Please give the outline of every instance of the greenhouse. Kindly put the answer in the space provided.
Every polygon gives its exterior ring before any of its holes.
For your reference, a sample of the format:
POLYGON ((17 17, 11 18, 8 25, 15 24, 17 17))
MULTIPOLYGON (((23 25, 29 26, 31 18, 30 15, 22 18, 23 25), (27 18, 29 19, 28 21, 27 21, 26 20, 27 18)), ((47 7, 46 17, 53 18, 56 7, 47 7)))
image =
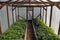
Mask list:
POLYGON ((60 40, 60 0, 0 0, 0 40, 60 40))

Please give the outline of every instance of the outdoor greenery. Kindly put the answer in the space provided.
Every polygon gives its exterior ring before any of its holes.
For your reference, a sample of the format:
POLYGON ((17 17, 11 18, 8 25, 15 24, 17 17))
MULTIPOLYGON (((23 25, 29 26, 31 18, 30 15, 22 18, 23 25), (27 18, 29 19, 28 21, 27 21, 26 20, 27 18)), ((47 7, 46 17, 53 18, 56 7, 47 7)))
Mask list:
POLYGON ((60 37, 54 33, 54 30, 50 27, 49 27, 45 24, 39 19, 35 19, 35 21, 38 25, 36 29, 37 33, 38 40, 60 40, 60 37))
POLYGON ((9 31, 7 31, 1 35, 0 36, 0 40, 24 40, 25 32, 26 28, 26 24, 24 20, 20 20, 18 21, 11 26, 8 30, 9 31))

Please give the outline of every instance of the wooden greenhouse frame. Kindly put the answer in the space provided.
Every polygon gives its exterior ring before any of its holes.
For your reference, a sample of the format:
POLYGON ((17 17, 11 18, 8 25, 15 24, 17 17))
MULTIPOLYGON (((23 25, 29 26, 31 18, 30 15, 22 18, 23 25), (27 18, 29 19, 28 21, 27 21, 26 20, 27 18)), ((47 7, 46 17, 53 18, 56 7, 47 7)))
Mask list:
MULTIPOLYGON (((8 14, 9 12, 8 12, 8 6, 11 6, 12 7, 12 18, 13 18, 13 23, 14 23, 14 15, 13 15, 13 12, 15 10, 16 13, 16 7, 18 8, 18 18, 16 20, 19 19, 19 9, 20 7, 26 7, 27 9, 26 9, 26 21, 28 19, 28 7, 32 7, 32 20, 34 18, 34 7, 40 7, 40 14, 37 17, 39 17, 40 16, 40 19, 42 19, 43 22, 43 19, 41 18, 41 8, 43 8, 43 11, 45 10, 46 11, 46 15, 45 15, 45 24, 47 20, 47 8, 48 6, 51 6, 51 11, 50 11, 50 22, 49 22, 49 26, 51 26, 51 20, 52 20, 52 10, 53 10, 53 6, 56 6, 58 9, 60 9, 60 6, 59 5, 60 5, 60 2, 52 2, 52 1, 48 0, 48 2, 46 2, 41 0, 40 2, 36 0, 32 1, 31 0, 25 1, 23 0, 23 1, 20 1, 18 0, 18 1, 14 1, 13 3, 12 1, 0 1, 0 11, 3 7, 6 6, 6 10, 7 10, 8 26, 10 26, 10 24, 9 24, 9 14, 8 14), (29 5, 21 5, 21 4, 29 4, 29 5), (30 4, 36 4, 36 5, 30 5, 30 4), (38 5, 38 4, 40 4, 38 5), (42 5, 42 4, 44 4, 42 5), (14 7, 14 8, 13 8, 14 7), (46 7, 46 8, 45 7, 46 7)), ((1 28, 0 28, 0 32, 1 32, 1 28)), ((44 14, 44 12, 43 13, 44 14)), ((44 16, 44 15, 43 15, 44 16)), ((1 27, 1 26, 0 26, 1 27)))

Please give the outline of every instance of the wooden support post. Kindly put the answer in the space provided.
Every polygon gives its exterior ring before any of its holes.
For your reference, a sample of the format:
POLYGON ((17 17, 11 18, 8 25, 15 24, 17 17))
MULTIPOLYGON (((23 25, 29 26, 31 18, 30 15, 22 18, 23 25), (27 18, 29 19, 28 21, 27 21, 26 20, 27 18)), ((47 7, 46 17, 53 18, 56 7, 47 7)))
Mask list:
POLYGON ((44 19, 44 6, 43 8, 43 21, 44 19))
POLYGON ((28 7, 26 7, 26 20, 28 20, 28 7))
POLYGON ((14 16, 13 9, 13 5, 12 8, 12 14, 13 24, 14 22, 14 16))
POLYGON ((60 21, 59 24, 58 35, 60 34, 60 21))
POLYGON ((45 24, 47 21, 47 8, 46 6, 46 10, 45 19, 45 24))
MULTIPOLYGON (((43 20, 43 13, 42 14, 42 22, 43 20)), ((42 10, 43 12, 43 7, 42 6, 42 10)))
POLYGON ((40 8, 40 20, 41 18, 41 6, 40 8))
POLYGON ((1 26, 1 21, 0 24, 0 35, 2 33, 1 26))
POLYGON ((32 6, 32 21, 34 18, 34 8, 32 6))
POLYGON ((53 6, 51 6, 50 18, 49 26, 51 27, 52 15, 53 10, 53 6))
POLYGON ((18 8, 18 21, 19 19, 19 6, 18 8))
POLYGON ((17 17, 16 8, 15 6, 15 16, 17 22, 17 17))
POLYGON ((8 27, 10 27, 9 16, 8 10, 8 6, 6 4, 7 13, 7 17, 8 23, 8 27))

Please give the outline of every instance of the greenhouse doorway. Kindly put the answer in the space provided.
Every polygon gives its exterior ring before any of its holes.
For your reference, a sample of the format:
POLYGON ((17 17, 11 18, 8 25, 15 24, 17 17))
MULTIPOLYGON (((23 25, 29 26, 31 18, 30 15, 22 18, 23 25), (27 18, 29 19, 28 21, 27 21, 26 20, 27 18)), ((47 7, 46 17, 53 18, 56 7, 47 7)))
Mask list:
POLYGON ((34 12, 33 7, 29 7, 27 8, 28 16, 28 20, 33 20, 34 18, 34 12))

